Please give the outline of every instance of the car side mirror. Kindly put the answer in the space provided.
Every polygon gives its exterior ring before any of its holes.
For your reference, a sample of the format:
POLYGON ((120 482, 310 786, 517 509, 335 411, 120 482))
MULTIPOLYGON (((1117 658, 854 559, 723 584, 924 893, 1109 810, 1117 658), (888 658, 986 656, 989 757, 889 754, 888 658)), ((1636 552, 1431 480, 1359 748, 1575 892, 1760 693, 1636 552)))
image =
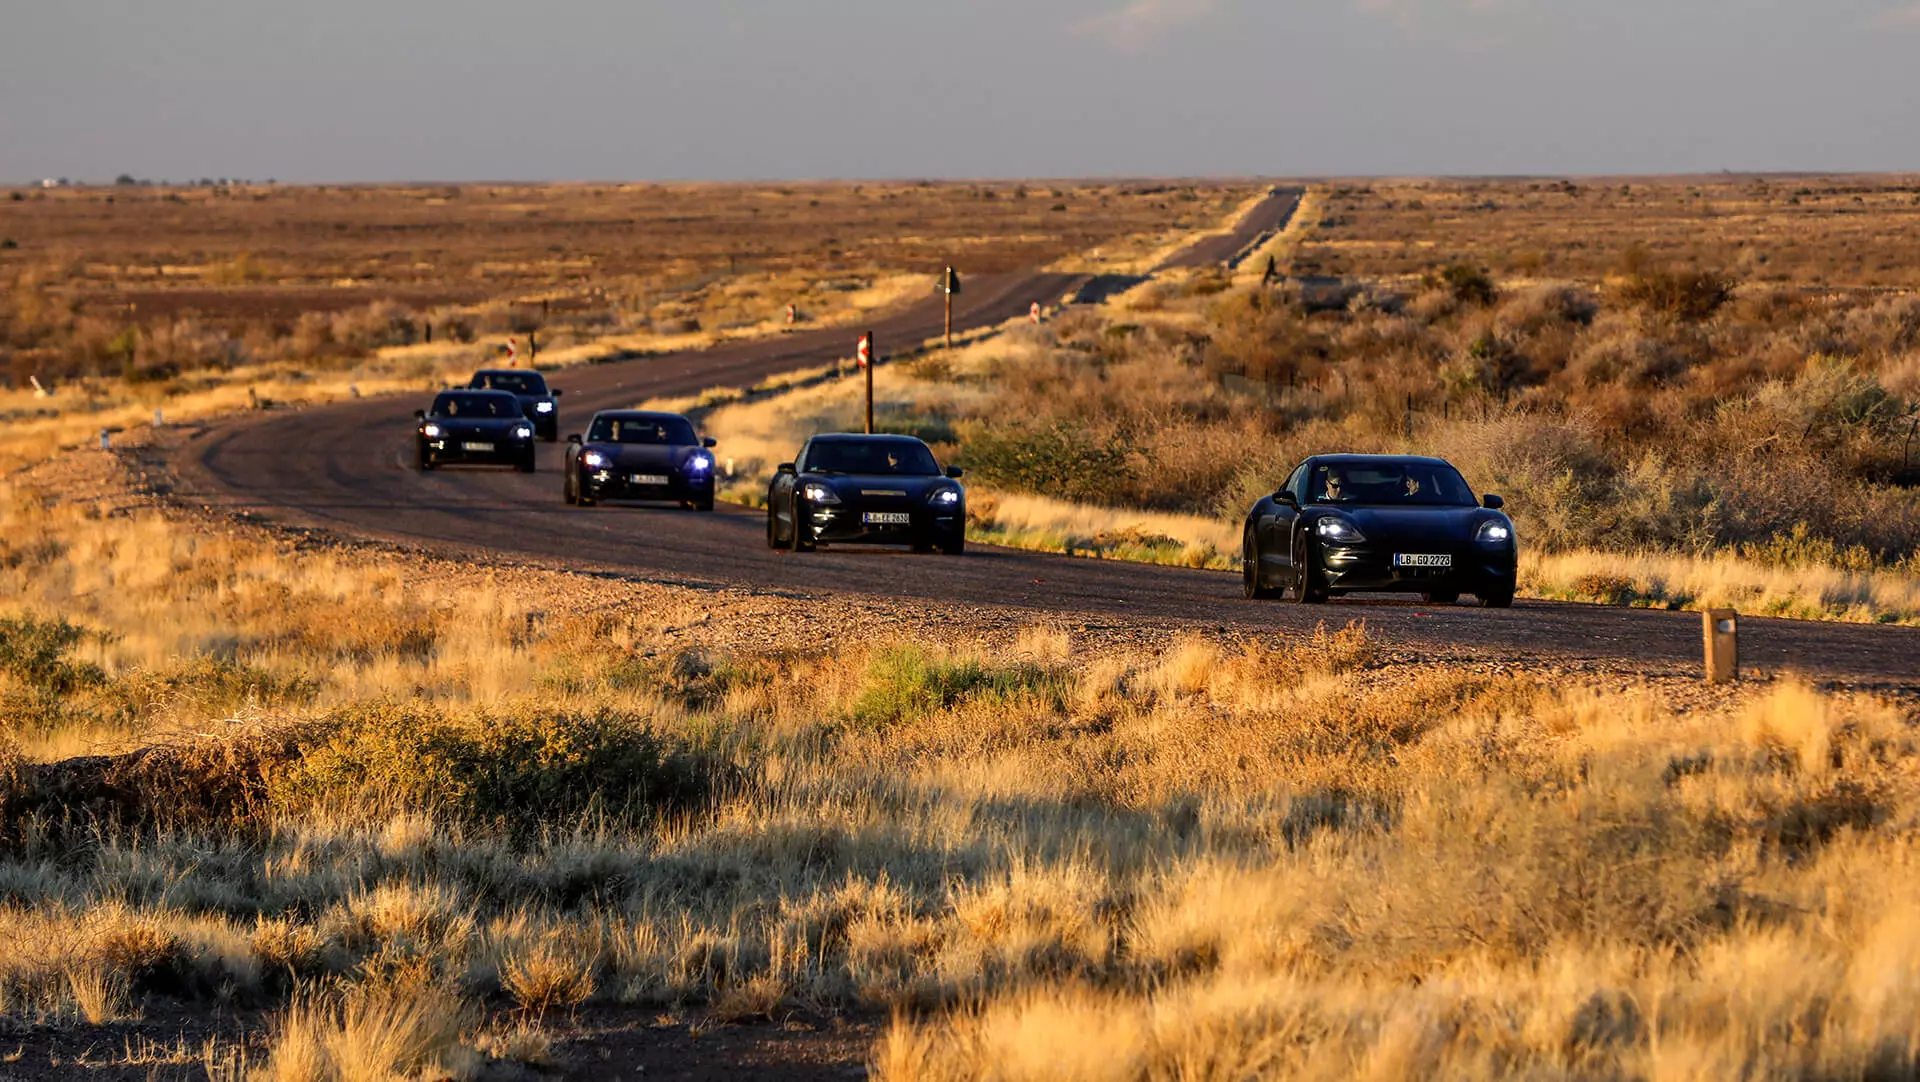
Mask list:
POLYGON ((561 396, 565 393, 563 389, 550 389, 550 396, 557 398, 561 396))
POLYGON ((424 420, 426 416, 426 413, 424 409, 417 409, 412 413, 417 420, 424 420))
POLYGON ((578 433, 568 434, 567 441, 570 444, 579 444, 583 442, 582 435, 578 433))
POLYGON ((1483 506, 1488 509, 1493 509, 1497 510, 1503 508, 1504 504, 1504 500, 1501 496, 1493 494, 1485 494, 1482 500, 1483 506))
POLYGON ((956 466, 948 466, 945 470, 945 476, 951 479, 960 479, 964 474, 964 468, 956 466))
POLYGON ((1285 489, 1279 489, 1274 492, 1271 497, 1275 502, 1297 507, 1298 502, 1295 496, 1289 491, 1285 489))
POLYGON ((791 474, 796 472, 795 463, 789 462, 779 464, 776 472, 782 474, 791 474))
POLYGON ((701 441, 701 446, 710 449, 717 445, 717 440, 711 437, 704 437, 701 441))

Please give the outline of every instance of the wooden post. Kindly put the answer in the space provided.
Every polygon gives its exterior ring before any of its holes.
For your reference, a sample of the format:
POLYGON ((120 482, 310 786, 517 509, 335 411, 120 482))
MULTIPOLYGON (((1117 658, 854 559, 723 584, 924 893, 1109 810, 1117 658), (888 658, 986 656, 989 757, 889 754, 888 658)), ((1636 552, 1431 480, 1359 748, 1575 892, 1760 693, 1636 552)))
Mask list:
POLYGON ((532 367, 537 359, 537 331, 529 331, 529 366, 532 367))
POLYGON ((1717 684, 1732 682, 1738 678, 1737 613, 1731 609, 1714 609, 1703 612, 1703 622, 1705 657, 1705 674, 1707 682, 1717 684))
POLYGON ((872 331, 868 331, 866 337, 867 358, 864 366, 866 375, 866 389, 865 432, 871 435, 874 431, 874 368, 877 361, 877 352, 872 331))
POLYGON ((945 291, 945 347, 947 351, 951 351, 953 344, 952 309, 953 303, 951 289, 945 291))

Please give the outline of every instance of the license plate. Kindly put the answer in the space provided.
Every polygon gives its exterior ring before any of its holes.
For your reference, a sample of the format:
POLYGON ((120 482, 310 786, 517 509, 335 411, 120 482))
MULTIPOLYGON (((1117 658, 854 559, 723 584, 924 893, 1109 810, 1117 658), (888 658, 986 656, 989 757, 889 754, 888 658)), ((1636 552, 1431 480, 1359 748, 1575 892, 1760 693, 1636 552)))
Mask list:
POLYGON ((910 513, 900 512, 865 512, 862 519, 866 524, 877 525, 908 525, 911 521, 910 513))
POLYGON ((1426 568, 1450 568, 1452 564, 1452 557, 1448 554, 1395 554, 1395 565, 1399 567, 1426 568))
POLYGON ((669 476, 656 474, 635 474, 630 477, 631 484, 649 486, 663 486, 669 483, 669 476))
POLYGON ((495 444, 488 442, 465 442, 461 445, 463 450, 475 452, 490 452, 495 450, 495 444))

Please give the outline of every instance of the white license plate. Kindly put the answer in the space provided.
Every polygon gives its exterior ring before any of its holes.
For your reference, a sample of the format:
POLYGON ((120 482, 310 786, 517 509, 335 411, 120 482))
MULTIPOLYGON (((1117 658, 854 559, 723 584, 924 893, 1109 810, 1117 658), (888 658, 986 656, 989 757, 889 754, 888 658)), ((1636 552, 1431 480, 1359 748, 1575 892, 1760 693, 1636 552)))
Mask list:
POLYGON ((462 450, 474 452, 490 452, 495 450, 495 444, 490 442, 462 442, 462 450))
POLYGON ((669 483, 668 475, 652 474, 635 474, 630 477, 631 484, 649 486, 663 486, 669 483))
POLYGON ((909 513, 901 512, 865 512, 862 519, 866 524, 877 525, 907 525, 911 523, 911 517, 909 513))
POLYGON ((1448 554, 1396 554, 1394 561, 1396 566, 1418 568, 1451 568, 1453 558, 1448 554))

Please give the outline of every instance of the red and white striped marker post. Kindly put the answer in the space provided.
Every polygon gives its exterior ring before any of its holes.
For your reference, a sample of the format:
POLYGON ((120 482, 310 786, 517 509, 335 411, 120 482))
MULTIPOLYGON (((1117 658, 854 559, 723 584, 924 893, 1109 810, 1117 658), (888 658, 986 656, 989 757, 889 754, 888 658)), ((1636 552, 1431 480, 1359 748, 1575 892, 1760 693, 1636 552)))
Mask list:
POLYGON ((516 338, 508 337, 506 347, 506 363, 508 367, 517 367, 517 360, 518 354, 516 338))
POLYGON ((873 413, 873 362, 874 340, 873 332, 869 331, 859 339, 856 354, 856 361, 859 367, 865 370, 866 378, 866 409, 865 432, 870 435, 874 432, 873 413))
POLYGON ((1042 310, 1039 301, 1034 301, 1030 306, 1030 321, 1034 324, 1039 324, 1042 320, 1042 310))
POLYGON ((798 316, 797 305, 793 304, 788 304, 786 312, 786 321, 789 326, 796 324, 798 316))

